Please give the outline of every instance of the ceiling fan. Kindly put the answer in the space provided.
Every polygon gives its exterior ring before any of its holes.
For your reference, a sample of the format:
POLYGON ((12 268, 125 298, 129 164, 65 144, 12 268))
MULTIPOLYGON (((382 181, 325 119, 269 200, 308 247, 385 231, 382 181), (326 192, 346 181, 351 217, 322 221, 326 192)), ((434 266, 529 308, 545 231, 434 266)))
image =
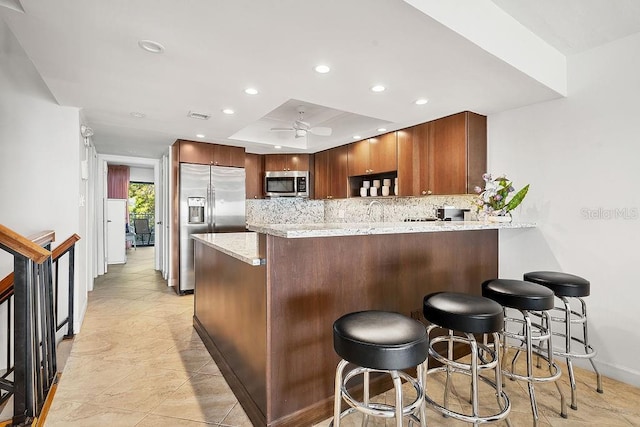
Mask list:
POLYGON ((304 121, 304 114, 305 110, 303 105, 298 107, 299 118, 293 122, 291 128, 271 128, 272 131, 295 131, 295 138, 305 137, 309 133, 320 136, 330 136, 332 132, 332 129, 328 127, 311 127, 310 123, 304 121))

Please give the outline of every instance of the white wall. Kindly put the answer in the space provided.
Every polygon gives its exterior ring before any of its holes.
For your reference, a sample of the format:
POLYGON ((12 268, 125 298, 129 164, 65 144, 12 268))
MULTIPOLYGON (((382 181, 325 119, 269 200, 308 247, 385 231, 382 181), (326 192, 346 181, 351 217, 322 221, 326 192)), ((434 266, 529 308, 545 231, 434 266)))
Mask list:
POLYGON ((590 338, 599 352, 596 361, 602 373, 625 382, 640 386, 640 369, 637 364, 637 353, 640 349, 640 318, 637 313, 640 296, 636 269, 640 260, 637 245, 640 234, 640 204, 638 188, 640 181, 640 145, 638 136, 640 72, 640 33, 567 59, 569 93, 567 98, 488 116, 489 170, 496 173, 507 173, 518 188, 527 183, 531 184, 529 194, 516 214, 516 220, 534 220, 540 225, 536 230, 501 232, 500 261, 500 276, 506 278, 521 278, 523 272, 537 270, 559 270, 580 275, 591 281, 591 295, 587 299, 590 321, 590 338))
POLYGON ((130 167, 130 181, 135 182, 154 183, 154 168, 130 167))
MULTIPOLYGON (((86 190, 80 178, 80 155, 83 143, 79 131, 79 112, 77 108, 60 107, 55 101, 30 61, 4 22, 0 20, 0 129, 0 222, 20 234, 27 235, 44 230, 54 230, 56 234, 55 246, 76 232, 84 239, 86 222, 79 219, 86 214, 84 208, 79 208, 81 194, 86 198, 86 190)), ((76 256, 76 287, 76 307, 82 313, 86 304, 86 279, 83 268, 86 258, 86 243, 81 240, 76 256)), ((11 258, 3 254, 0 258, 0 277, 12 270, 11 258)))

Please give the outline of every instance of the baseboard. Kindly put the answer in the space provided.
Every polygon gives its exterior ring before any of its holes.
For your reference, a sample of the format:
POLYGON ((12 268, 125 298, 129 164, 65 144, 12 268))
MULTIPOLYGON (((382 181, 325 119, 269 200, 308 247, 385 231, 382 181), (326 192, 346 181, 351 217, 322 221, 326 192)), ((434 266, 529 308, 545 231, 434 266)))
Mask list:
POLYGON ((73 324, 74 332, 76 335, 80 332, 83 319, 85 317, 88 306, 88 298, 87 298, 79 311, 79 313, 75 316, 73 324))
MULTIPOLYGON (((635 387, 640 387, 640 371, 632 370, 624 367, 616 366, 606 362, 602 362, 595 358, 594 362, 599 371, 602 376, 616 380, 635 387)), ((574 359, 574 366, 593 372, 593 369, 590 363, 586 360, 580 360, 574 359)), ((564 363, 564 359, 558 357, 558 361, 562 364, 564 363)), ((594 385, 595 383, 595 377, 594 379, 594 385)))

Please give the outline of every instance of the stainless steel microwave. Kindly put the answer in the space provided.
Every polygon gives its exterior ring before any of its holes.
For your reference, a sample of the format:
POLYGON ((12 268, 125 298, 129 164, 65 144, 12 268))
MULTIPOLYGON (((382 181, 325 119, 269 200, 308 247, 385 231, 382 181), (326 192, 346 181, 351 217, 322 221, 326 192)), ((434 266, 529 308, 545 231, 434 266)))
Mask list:
POLYGON ((265 176, 264 187, 266 196, 275 197, 309 197, 309 171, 266 171, 265 176))

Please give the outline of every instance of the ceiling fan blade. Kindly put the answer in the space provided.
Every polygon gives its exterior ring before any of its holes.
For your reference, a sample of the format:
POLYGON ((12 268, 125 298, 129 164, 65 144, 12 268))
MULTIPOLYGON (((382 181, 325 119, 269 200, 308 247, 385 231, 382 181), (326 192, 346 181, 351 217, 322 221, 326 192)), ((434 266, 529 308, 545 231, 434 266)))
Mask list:
POLYGON ((292 128, 272 128, 269 130, 274 131, 293 131, 296 129, 292 128))
POLYGON ((332 129, 328 127, 313 127, 308 130, 312 133, 312 134, 320 136, 330 136, 332 133, 332 129))

